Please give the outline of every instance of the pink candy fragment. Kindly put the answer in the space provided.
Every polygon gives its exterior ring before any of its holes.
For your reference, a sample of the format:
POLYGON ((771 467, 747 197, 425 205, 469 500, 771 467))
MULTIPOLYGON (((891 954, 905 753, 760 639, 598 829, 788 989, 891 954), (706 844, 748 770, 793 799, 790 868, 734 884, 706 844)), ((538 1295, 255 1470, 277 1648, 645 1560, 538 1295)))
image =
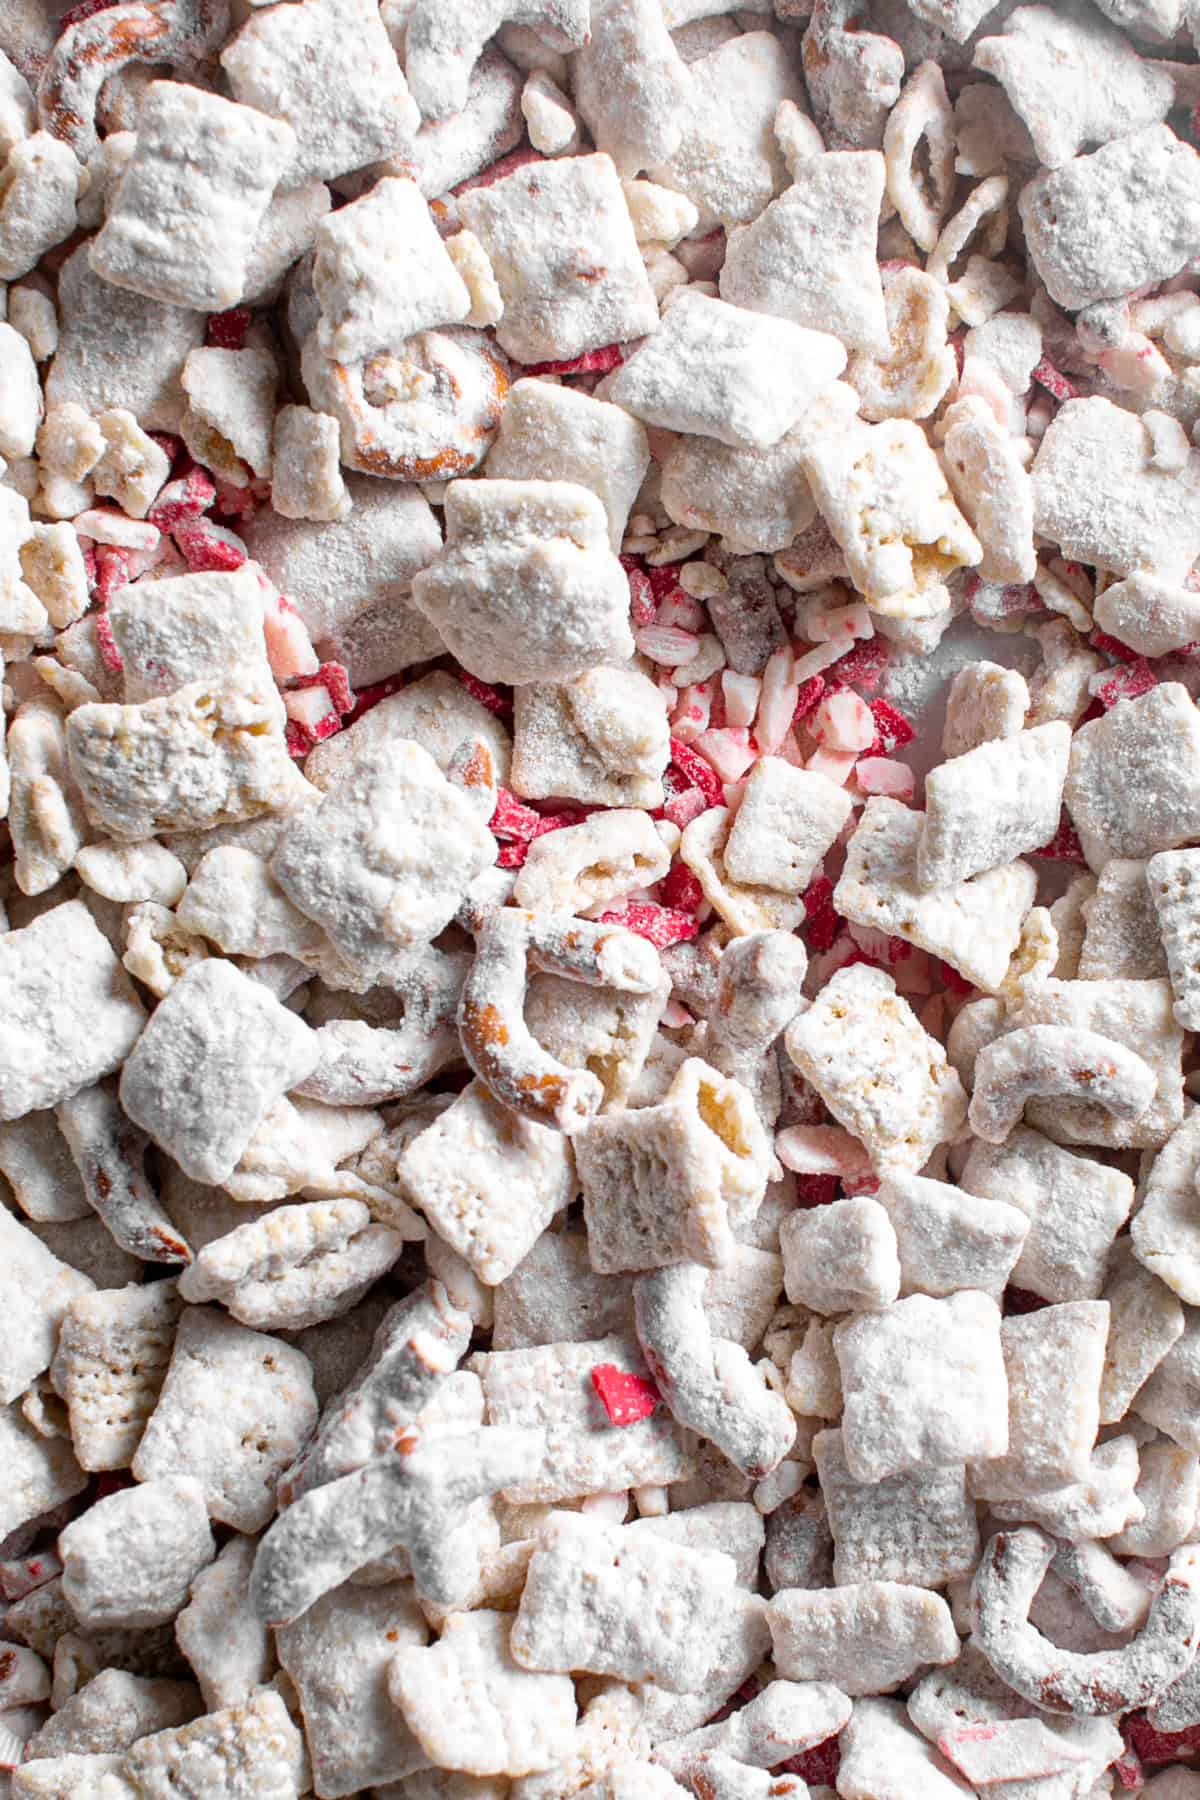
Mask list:
POLYGON ((652 1382, 636 1374, 623 1371, 613 1364, 600 1364, 593 1367, 590 1380, 611 1424, 621 1426, 633 1424, 651 1416, 661 1401, 661 1396, 652 1382))
POLYGON ((602 923, 618 925, 653 944, 657 949, 665 949, 695 937, 700 929, 697 920, 689 914, 670 907, 648 902, 632 902, 619 910, 607 911, 600 915, 602 923))
POLYGON ((172 537, 192 572, 234 572, 244 566, 249 557, 245 545, 235 534, 207 519, 199 518, 182 522, 172 528, 172 537))
POLYGON ((855 766, 855 779, 861 791, 868 795, 880 795, 906 800, 911 799, 914 791, 915 779, 912 769, 906 764, 883 756, 869 755, 859 759, 855 766))

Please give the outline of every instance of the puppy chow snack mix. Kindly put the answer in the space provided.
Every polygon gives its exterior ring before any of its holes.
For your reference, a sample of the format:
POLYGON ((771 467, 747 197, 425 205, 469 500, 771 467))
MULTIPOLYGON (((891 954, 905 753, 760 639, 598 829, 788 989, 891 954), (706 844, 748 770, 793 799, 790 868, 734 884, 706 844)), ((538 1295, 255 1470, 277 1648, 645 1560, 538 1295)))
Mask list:
POLYGON ((1180 0, 365 0, 0 0, 0 1800, 1102 1800, 1200 1797, 1200 9, 1180 0))

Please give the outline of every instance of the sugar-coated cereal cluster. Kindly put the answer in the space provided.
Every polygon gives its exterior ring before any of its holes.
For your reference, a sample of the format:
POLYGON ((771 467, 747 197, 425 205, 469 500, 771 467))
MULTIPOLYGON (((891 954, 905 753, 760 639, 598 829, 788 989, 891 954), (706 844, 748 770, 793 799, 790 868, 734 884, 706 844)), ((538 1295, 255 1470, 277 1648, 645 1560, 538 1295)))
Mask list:
POLYGON ((1200 469, 1200 7, 1195 0, 89 0, 0 0, 0 1800, 1112 1800, 1200 1800, 1200 469))

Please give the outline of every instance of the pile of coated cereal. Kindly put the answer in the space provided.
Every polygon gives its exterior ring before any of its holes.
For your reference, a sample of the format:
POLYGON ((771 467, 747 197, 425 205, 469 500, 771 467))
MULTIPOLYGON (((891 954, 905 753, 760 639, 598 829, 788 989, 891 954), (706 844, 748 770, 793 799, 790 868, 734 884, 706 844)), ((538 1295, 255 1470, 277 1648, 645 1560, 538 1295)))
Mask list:
POLYGON ((120 0, 0 0, 0 1635, 0 1800, 1079 1800, 1200 1798, 1200 448, 1200 2, 1185 0, 120 0))

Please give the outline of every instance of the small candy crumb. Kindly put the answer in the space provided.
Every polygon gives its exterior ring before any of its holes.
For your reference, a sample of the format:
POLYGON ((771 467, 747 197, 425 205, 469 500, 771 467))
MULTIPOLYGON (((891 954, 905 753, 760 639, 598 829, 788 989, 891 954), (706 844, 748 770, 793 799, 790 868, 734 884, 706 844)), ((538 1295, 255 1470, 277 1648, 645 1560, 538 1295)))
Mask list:
POLYGON ((1032 372, 1032 379, 1045 389, 1055 399, 1061 402, 1080 397, 1081 390, 1073 381, 1054 366, 1047 358, 1043 357, 1035 366, 1032 372))
POLYGON ((505 694, 500 689, 478 679, 460 668, 456 668, 453 673, 471 695, 490 711, 498 716, 504 717, 511 716, 512 708, 511 693, 505 694))
POLYGON ((221 313, 209 315, 206 327, 206 340, 209 346, 231 350, 243 349, 252 318, 250 310, 244 307, 235 307, 221 313))
POLYGON ((636 1374, 623 1371, 613 1364, 600 1364, 593 1367, 590 1378, 593 1388, 613 1425, 624 1426, 634 1424, 652 1415, 663 1398, 652 1382, 636 1374))
POLYGON ((833 883, 825 875, 819 875, 813 879, 803 897, 807 926, 807 939, 810 950, 824 951, 832 946, 840 925, 840 918, 832 905, 833 883))
POLYGON ((1036 857, 1082 864, 1086 862, 1077 833, 1065 809, 1060 816, 1059 827, 1053 838, 1045 845, 1033 850, 1031 854, 1036 857))

